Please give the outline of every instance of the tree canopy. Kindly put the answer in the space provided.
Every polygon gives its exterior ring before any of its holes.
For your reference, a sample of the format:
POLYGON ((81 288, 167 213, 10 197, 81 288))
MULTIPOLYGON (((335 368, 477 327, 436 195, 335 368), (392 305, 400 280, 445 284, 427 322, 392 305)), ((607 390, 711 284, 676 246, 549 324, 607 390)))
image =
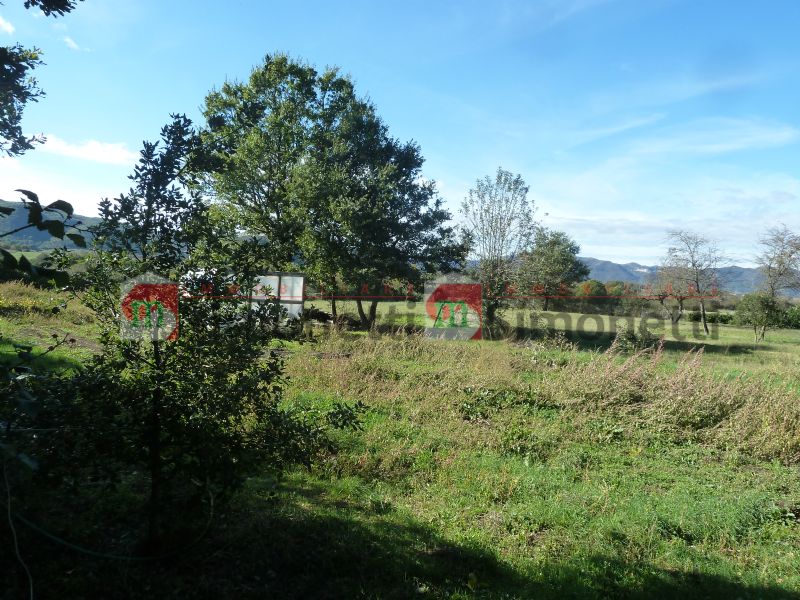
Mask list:
POLYGON ((552 230, 540 226, 535 228, 531 250, 521 252, 518 270, 518 287, 527 293, 544 297, 542 309, 547 310, 551 296, 559 295, 563 286, 571 286, 589 276, 590 269, 577 258, 581 247, 564 232, 552 230))
MULTIPOLYGON (((448 270, 464 260, 465 248, 447 222, 451 215, 443 208, 433 182, 423 179, 421 170, 424 160, 417 144, 393 139, 372 104, 356 95, 352 81, 333 68, 320 72, 284 55, 268 55, 245 82, 229 82, 207 95, 204 113, 207 123, 201 134, 203 148, 194 164, 207 188, 217 200, 237 207, 242 229, 258 237, 267 252, 271 269, 303 268, 321 284, 333 286, 338 279, 351 288, 365 286, 374 294, 379 286, 391 280, 420 281, 423 271, 448 270)), ((367 314, 358 302, 364 324, 374 321, 375 304, 367 314)))
POLYGON ((527 199, 528 186, 519 174, 515 175, 499 167, 494 178, 487 176, 478 180, 462 203, 461 212, 471 237, 471 252, 478 261, 477 274, 483 286, 485 316, 488 325, 494 324, 496 311, 503 305, 507 287, 513 280, 514 265, 519 252, 529 249, 534 230, 534 204, 527 199))

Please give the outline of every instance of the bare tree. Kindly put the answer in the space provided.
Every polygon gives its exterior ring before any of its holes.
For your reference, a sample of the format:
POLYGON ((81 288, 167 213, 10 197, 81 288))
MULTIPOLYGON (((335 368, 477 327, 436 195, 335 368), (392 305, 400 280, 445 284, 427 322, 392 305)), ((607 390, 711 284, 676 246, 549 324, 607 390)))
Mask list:
POLYGON ((800 289, 800 237, 783 225, 769 229, 760 239, 761 252, 756 256, 756 261, 764 277, 762 287, 771 299, 776 299, 783 290, 800 289))
POLYGON ((499 168, 493 180, 490 176, 479 179, 462 204, 461 211, 472 239, 472 254, 478 261, 478 272, 483 287, 484 305, 487 324, 492 325, 512 275, 512 266, 519 253, 529 247, 534 230, 534 205, 527 198, 528 187, 520 176, 499 168))
POLYGON ((705 301, 718 285, 718 270, 725 264, 726 259, 712 240, 699 234, 685 230, 675 230, 668 233, 669 248, 660 268, 661 281, 669 282, 673 287, 673 293, 682 296, 684 300, 688 298, 696 299, 700 307, 701 319, 705 333, 709 334, 705 305, 705 301))
POLYGON ((682 280, 679 271, 671 265, 667 265, 665 260, 650 281, 649 286, 651 293, 650 297, 658 301, 662 307, 665 314, 671 319, 672 323, 678 323, 683 316, 685 307, 685 302, 689 296, 688 287, 682 280))

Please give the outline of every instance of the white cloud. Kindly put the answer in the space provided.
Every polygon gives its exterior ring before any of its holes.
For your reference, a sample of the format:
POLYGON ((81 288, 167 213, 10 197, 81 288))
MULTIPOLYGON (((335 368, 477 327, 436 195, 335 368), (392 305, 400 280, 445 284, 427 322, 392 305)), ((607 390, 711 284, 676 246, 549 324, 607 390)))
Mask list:
POLYGON ((10 35, 14 33, 15 29, 13 25, 9 21, 5 20, 1 15, 0 17, 0 31, 4 32, 10 35))
POLYGON ((671 154, 690 155, 703 154, 707 155, 782 146, 794 143, 800 139, 800 130, 787 124, 759 119, 709 118, 696 120, 679 126, 663 129, 661 134, 654 137, 642 139, 632 145, 632 154, 671 154))
POLYGON ((110 143, 91 140, 76 144, 69 143, 54 135, 46 134, 47 142, 40 147, 39 151, 88 161, 125 166, 132 166, 138 159, 138 154, 128 149, 124 143, 110 143))
POLYGON ((15 189, 26 189, 37 193, 42 203, 46 204, 58 199, 63 199, 72 204, 77 214, 95 217, 98 213, 98 204, 101 199, 117 197, 119 193, 129 187, 124 170, 92 165, 90 170, 83 169, 70 172, 47 166, 37 154, 42 148, 38 148, 31 155, 20 158, 0 157, 0 198, 10 201, 19 201, 20 195, 15 189))
POLYGON ((66 35, 63 39, 64 43, 65 41, 66 46, 72 50, 78 51, 82 49, 81 48, 71 37, 67 36, 66 35))
POLYGON ((669 105, 715 94, 738 91, 751 87, 769 78, 774 73, 758 72, 747 72, 739 74, 699 79, 695 76, 675 75, 662 77, 657 81, 646 82, 637 86, 626 86, 625 88, 593 95, 589 100, 589 104, 592 109, 599 112, 609 112, 619 110, 669 105))
POLYGON ((664 119, 666 115, 662 113, 649 115, 632 117, 617 123, 601 127, 584 129, 571 132, 559 132, 559 137, 567 140, 567 147, 571 148, 612 136, 649 125, 653 124, 664 119))
POLYGON ((752 265, 759 235, 770 227, 783 223, 795 230, 800 230, 800 214, 796 209, 800 196, 800 179, 790 174, 742 168, 738 166, 701 162, 689 167, 679 167, 665 175, 660 166, 651 164, 650 156, 634 157, 629 155, 605 161, 587 169, 565 166, 559 169, 545 168, 523 174, 531 185, 530 195, 539 207, 538 215, 547 226, 566 231, 582 246, 582 255, 621 262, 631 261, 650 265, 658 263, 666 249, 665 237, 669 229, 684 228, 699 231, 718 241, 721 247, 734 263, 744 266, 752 265))

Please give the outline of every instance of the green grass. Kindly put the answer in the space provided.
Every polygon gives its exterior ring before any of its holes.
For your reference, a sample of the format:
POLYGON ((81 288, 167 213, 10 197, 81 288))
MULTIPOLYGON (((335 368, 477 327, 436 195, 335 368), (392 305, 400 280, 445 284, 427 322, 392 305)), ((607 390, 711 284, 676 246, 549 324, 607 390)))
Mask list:
MULTIPOLYGON (((765 342, 755 344, 751 328, 729 325, 712 325, 711 335, 704 335, 700 323, 691 323, 684 319, 674 326, 667 320, 648 319, 646 323, 647 328, 655 337, 664 337, 666 354, 675 363, 688 349, 703 348, 707 359, 704 366, 723 376, 734 376, 745 372, 768 378, 780 378, 800 371, 800 353, 797 349, 800 342, 800 330, 785 329, 768 331, 765 342)), ((602 315, 587 315, 549 311, 536 314, 551 325, 550 331, 563 331, 584 350, 607 349, 614 339, 617 322, 627 318, 602 315)), ((400 326, 406 324, 420 328, 426 326, 422 303, 381 302, 378 309, 379 323, 400 326)), ((529 310, 507 309, 500 316, 513 325, 528 329, 535 327, 529 310)), ((339 313, 358 318, 354 301, 339 301, 337 305, 339 313)), ((315 302, 314 306, 329 312, 331 306, 326 302, 315 302)), ((632 318, 636 331, 642 327, 642 318, 632 318)))
POLYGON ((37 369, 72 368, 89 357, 100 348, 97 338, 97 328, 94 315, 76 300, 69 300, 66 294, 53 290, 43 289, 15 282, 0 283, 0 361, 7 363, 16 361, 16 345, 34 346, 33 355, 46 355, 32 363, 37 369), (60 345, 51 352, 47 352, 47 348, 56 342, 67 339, 67 343, 60 345))
MULTIPOLYGON (((800 475, 795 468, 757 460, 741 451, 669 437, 651 423, 632 421, 613 410, 588 411, 538 398, 509 402, 489 393, 482 396, 489 408, 484 415, 466 407, 476 396, 465 389, 514 390, 531 380, 532 371, 550 368, 525 362, 525 352, 497 344, 462 344, 437 349, 435 344, 409 354, 402 342, 349 341, 352 355, 329 364, 301 353, 290 362, 292 396, 297 403, 327 403, 334 397, 363 400, 372 406, 363 434, 343 436, 343 448, 315 478, 327 473, 332 486, 341 475, 355 481, 344 499, 351 503, 374 503, 415 522, 427 524, 444 542, 493 559, 467 572, 458 571, 443 595, 507 597, 638 597, 788 597, 791 589, 800 593, 800 521, 793 511, 800 512, 800 475)), ((436 581, 421 581, 425 589, 436 590, 436 581)))
MULTIPOLYGON (((683 346, 667 344, 660 358, 600 354, 608 340, 521 344, 506 342, 428 342, 415 336, 319 335, 316 344, 288 343, 286 404, 325 408, 340 400, 368 404, 362 430, 337 433, 338 450, 324 454, 312 469, 295 469, 282 482, 256 476, 237 494, 229 508, 216 514, 206 537, 173 559, 146 564, 88 558, 20 527, 20 544, 41 596, 256 598, 800 598, 800 396, 789 383, 797 378, 799 331, 770 331, 767 343, 753 348, 745 329, 720 325, 720 339, 703 339, 704 356, 687 362, 683 346)), ((73 303, 57 315, 48 312, 59 296, 27 286, 0 284, 0 332, 6 340, 45 343, 52 332, 71 332, 78 342, 48 356, 67 365, 76 364, 92 353, 97 327, 86 310, 73 303)), ((124 547, 124 524, 138 519, 112 497, 87 502, 84 516, 41 524, 53 533, 98 551, 124 547)), ((0 565, 14 563, 9 544, 0 542, 0 565)), ((24 578, 9 588, 24 591, 24 578)))

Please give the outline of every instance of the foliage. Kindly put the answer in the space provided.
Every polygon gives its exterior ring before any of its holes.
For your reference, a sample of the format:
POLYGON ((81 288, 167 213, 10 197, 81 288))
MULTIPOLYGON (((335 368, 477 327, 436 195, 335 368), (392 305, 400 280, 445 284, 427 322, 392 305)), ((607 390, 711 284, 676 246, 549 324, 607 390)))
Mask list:
MULTIPOLYGON (((44 95, 35 78, 31 76, 31 71, 42 64, 41 51, 37 48, 28 49, 17 45, 0 47, 0 154, 4 153, 8 156, 18 156, 33 148, 35 144, 44 141, 41 136, 26 136, 21 130, 21 121, 25 106, 31 102, 35 102, 44 95)), ((45 15, 61 16, 75 8, 76 0, 25 0, 25 8, 37 7, 45 15)))
POLYGON ((740 325, 750 325, 753 329, 755 342, 763 341, 767 329, 780 326, 784 319, 784 311, 776 300, 768 294, 763 292, 744 295, 737 303, 735 314, 735 322, 740 325))
POLYGON ((485 323, 491 327, 494 323, 497 310, 506 303, 507 291, 513 280, 513 274, 519 253, 529 249, 534 230, 534 204, 527 199, 528 187, 520 176, 499 168, 493 180, 489 175, 477 181, 475 187, 469 190, 468 195, 462 203, 461 212, 471 237, 471 252, 477 260, 477 275, 483 287, 483 306, 485 323))
POLYGON ((296 198, 291 192, 292 173, 308 152, 308 124, 314 120, 313 110, 317 102, 316 72, 310 67, 291 60, 284 55, 268 56, 262 66, 253 70, 247 82, 227 82, 219 89, 208 93, 203 112, 207 125, 201 133, 203 152, 196 161, 195 168, 206 175, 203 182, 221 200, 240 208, 241 223, 246 229, 269 242, 270 268, 283 269, 290 265, 297 251, 296 240, 302 228, 302 214, 296 198))
MULTIPOLYGON (((455 229, 446 224, 451 215, 444 208, 433 183, 423 180, 421 173, 423 159, 417 146, 412 143, 401 144, 388 136, 383 126, 372 129, 374 136, 355 135, 349 143, 358 145, 351 158, 329 158, 339 173, 347 174, 339 186, 326 192, 305 188, 300 194, 305 206, 316 206, 316 223, 305 229, 301 241, 302 255, 313 271, 318 264, 351 289, 356 288, 370 296, 387 295, 387 288, 398 294, 408 293, 408 286, 420 287, 425 274, 453 271, 462 267, 467 247, 457 239, 455 229), (324 233, 336 230, 335 236, 324 233)), ((299 174, 300 186, 315 178, 315 173, 326 172, 318 157, 308 161, 299 174)), ((367 314, 358 298, 357 305, 362 325, 369 328, 374 322, 378 300, 372 300, 367 314)))
POLYGON ((190 120, 182 115, 171 115, 172 122, 161 129, 161 143, 145 142, 133 174, 128 178, 136 183, 127 194, 122 194, 112 202, 108 199, 101 200, 99 208, 101 222, 94 230, 98 247, 107 252, 135 260, 140 273, 150 271, 168 274, 182 261, 192 241, 201 235, 194 229, 200 226, 205 207, 197 192, 190 189, 186 195, 181 187, 188 183, 183 170, 196 141, 190 120))
POLYGON ((550 296, 562 295, 563 290, 588 277, 590 269, 577 258, 581 247, 565 233, 560 231, 549 230, 542 226, 537 226, 533 238, 531 251, 523 251, 520 255, 520 262, 517 272, 517 287, 526 294, 543 295, 543 310, 548 310, 550 296))
POLYGON ((575 285, 573 293, 574 299, 580 312, 585 313, 605 312, 610 303, 608 297, 609 293, 604 283, 596 280, 590 279, 575 285))
MULTIPOLYGON (((707 322, 713 324, 732 324, 735 320, 735 315, 731 313, 717 312, 710 312, 706 314, 707 322)), ((687 321, 701 323, 701 315, 698 311, 694 311, 686 313, 687 321)))
POLYGON ((27 136, 22 132, 21 121, 25 106, 30 102, 35 102, 45 94, 38 86, 36 79, 31 76, 30 72, 42 63, 40 49, 27 49, 18 44, 10 47, 0 47, 0 152, 8 156, 17 156, 33 148, 33 144, 44 140, 39 136, 27 136))
MULTIPOLYGON (((464 246, 456 240, 455 231, 446 224, 450 217, 436 194, 435 185, 421 177, 422 158, 417 144, 395 141, 371 104, 356 97, 352 82, 332 68, 321 73, 283 55, 267 56, 263 64, 252 71, 248 82, 227 83, 207 96, 204 112, 208 125, 201 133, 203 147, 194 164, 209 189, 221 200, 233 206, 240 223, 265 249, 265 261, 270 268, 289 269, 299 264, 317 283, 334 289, 338 281, 351 288, 366 288, 366 296, 381 295, 383 285, 396 280, 419 285, 423 271, 450 270, 464 260, 464 246)), ((362 323, 368 327, 375 320, 375 301, 367 314, 358 302, 362 323)))
MULTIPOLYGON (((9 231, 0 233, 0 239, 27 229, 33 228, 45 232, 52 237, 63 240, 65 237, 79 247, 86 247, 86 241, 81 229, 82 222, 73 218, 73 207, 67 201, 57 200, 42 207, 37 194, 27 190, 16 190, 23 194, 23 209, 28 212, 25 224, 16 227, 9 231), (56 218, 45 218, 53 215, 56 218)), ((2 260, 0 271, 4 276, 25 277, 41 280, 53 280, 60 285, 65 285, 67 278, 66 273, 61 270, 44 267, 35 267, 24 254, 17 258, 7 249, 0 247, 0 256, 2 260)), ((15 212, 14 208, 0 205, 0 218, 6 218, 15 212)))
POLYGON ((33 7, 37 8, 46 16, 61 16, 75 9, 78 1, 84 1, 82 0, 25 0, 24 6, 28 9, 33 7))
POLYGON ((795 329, 800 329, 800 305, 794 304, 789 307, 785 312, 784 317, 783 326, 795 329))
POLYGON ((630 326, 626 321, 619 321, 616 326, 616 330, 614 342, 614 346, 623 352, 631 353, 636 352, 650 348, 656 345, 659 341, 654 335, 644 328, 637 332, 634 327, 630 326))

